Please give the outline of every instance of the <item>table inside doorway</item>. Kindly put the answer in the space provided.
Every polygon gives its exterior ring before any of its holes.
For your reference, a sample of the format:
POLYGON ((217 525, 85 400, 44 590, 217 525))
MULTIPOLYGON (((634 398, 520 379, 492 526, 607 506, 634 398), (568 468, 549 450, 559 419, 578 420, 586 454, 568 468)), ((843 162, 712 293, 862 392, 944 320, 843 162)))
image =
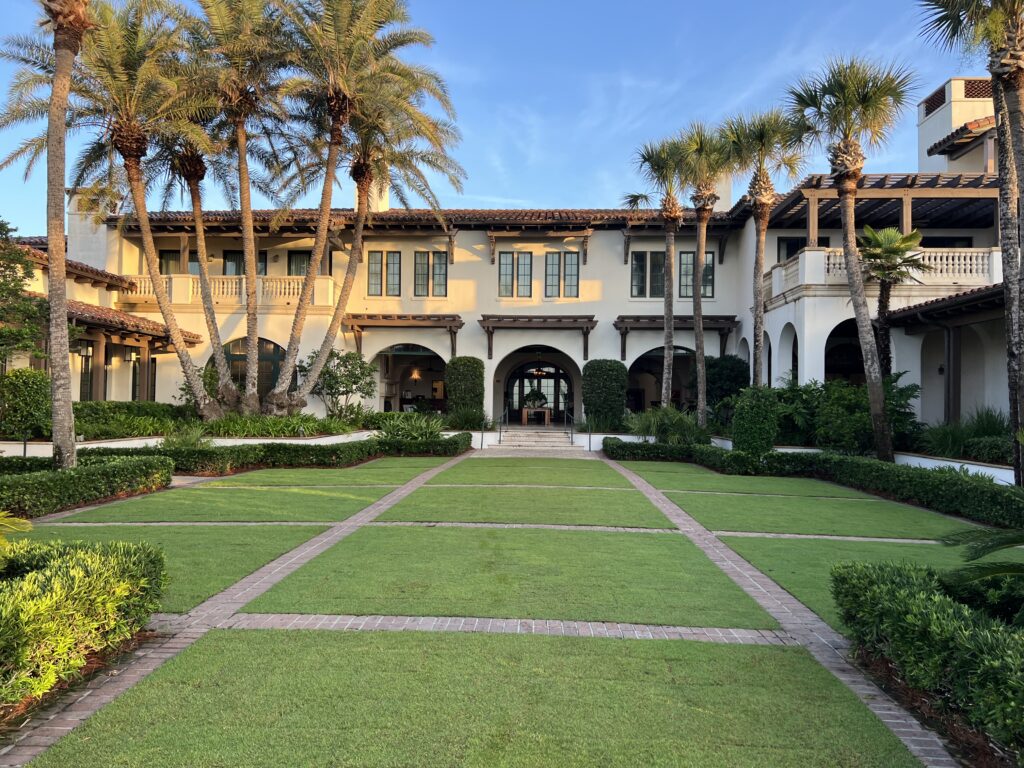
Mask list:
POLYGON ((552 409, 547 407, 529 408, 525 407, 521 409, 521 422, 523 426, 527 426, 530 420, 530 416, 534 414, 543 414, 544 422, 544 426, 550 426, 552 421, 552 409))

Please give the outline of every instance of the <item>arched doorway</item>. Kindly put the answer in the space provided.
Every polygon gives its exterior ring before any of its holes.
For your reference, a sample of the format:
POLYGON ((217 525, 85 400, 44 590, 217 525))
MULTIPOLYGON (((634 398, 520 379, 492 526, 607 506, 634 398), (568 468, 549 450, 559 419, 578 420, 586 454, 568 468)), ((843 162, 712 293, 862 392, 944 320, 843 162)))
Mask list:
MULTIPOLYGON (((662 381, 664 365, 664 349, 659 347, 648 351, 636 358, 628 369, 627 400, 627 408, 633 412, 639 412, 662 405, 662 381)), ((684 410, 692 406, 695 398, 691 390, 694 367, 693 351, 681 346, 674 347, 673 362, 672 389, 670 402, 684 410)))
MULTIPOLYGON (((258 357, 257 390, 259 397, 263 398, 272 390, 278 379, 281 365, 285 359, 286 349, 271 340, 260 337, 258 341, 258 357)), ((247 339, 243 337, 232 341, 224 345, 225 354, 232 378, 240 389, 245 387, 247 339)), ((290 388, 294 388, 298 382, 294 373, 290 388)), ((207 364, 208 368, 213 366, 213 358, 207 364)))
POLYGON ((794 381, 799 381, 798 336, 795 328, 792 323, 786 323, 781 332, 779 340, 780 366, 780 376, 785 377, 788 381, 791 377, 794 381))
POLYGON ((832 330, 826 340, 824 356, 825 360, 825 380, 844 379, 855 384, 863 384, 865 379, 863 359, 855 320, 851 318, 840 323, 832 330))
POLYGON ((442 357, 427 347, 412 343, 392 345, 380 351, 375 358, 380 378, 379 392, 381 399, 380 407, 383 411, 428 412, 444 413, 447 409, 447 394, 444 381, 446 364, 442 357))
MULTIPOLYGON (((531 406, 543 409, 549 409, 552 425, 563 425, 568 415, 579 419, 578 389, 582 384, 582 375, 576 363, 566 354, 554 348, 542 345, 533 345, 520 348, 509 354, 499 363, 495 371, 495 413, 497 419, 507 412, 508 424, 522 424, 523 409, 531 406)), ((543 423, 546 414, 542 411, 527 414, 530 424, 543 423)))

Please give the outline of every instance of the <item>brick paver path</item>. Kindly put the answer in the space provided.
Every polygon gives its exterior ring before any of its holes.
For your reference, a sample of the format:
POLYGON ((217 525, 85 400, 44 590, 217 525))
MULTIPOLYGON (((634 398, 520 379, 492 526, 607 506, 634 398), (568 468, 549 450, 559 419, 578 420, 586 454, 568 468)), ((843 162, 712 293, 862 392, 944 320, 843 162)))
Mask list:
MULTIPOLYGON (((0 750, 0 768, 22 766, 102 707, 214 628, 243 629, 313 629, 343 631, 409 631, 476 632, 618 638, 623 640, 674 639, 721 643, 803 646, 867 705, 928 768, 950 768, 957 765, 937 736, 926 729, 847 661, 848 641, 777 584, 726 546, 718 535, 919 543, 933 541, 844 536, 708 531, 654 486, 618 463, 601 459, 628 480, 634 488, 593 488, 599 490, 640 491, 674 524, 674 529, 502 523, 376 521, 377 517, 446 469, 469 457, 495 457, 496 452, 488 450, 459 456, 406 482, 347 520, 327 524, 327 530, 267 564, 185 614, 155 614, 149 627, 161 634, 126 656, 124 660, 36 713, 18 730, 14 742, 0 750), (726 574, 780 623, 781 630, 730 629, 511 618, 318 615, 302 614, 244 614, 238 610, 309 561, 360 528, 367 525, 607 531, 633 533, 685 534, 726 574)), ((150 526, 213 525, 310 525, 305 522, 215 522, 79 523, 63 519, 81 509, 40 518, 37 523, 65 526, 120 525, 150 526)), ((526 458, 558 458, 557 452, 532 453, 518 448, 510 456, 526 458)), ((196 486, 212 478, 175 478, 172 487, 196 486)), ((430 487, 530 487, 538 486, 434 485, 430 487)), ((599 458, 591 454, 582 456, 572 453, 573 458, 599 458)), ((243 486, 250 491, 260 486, 243 486)))

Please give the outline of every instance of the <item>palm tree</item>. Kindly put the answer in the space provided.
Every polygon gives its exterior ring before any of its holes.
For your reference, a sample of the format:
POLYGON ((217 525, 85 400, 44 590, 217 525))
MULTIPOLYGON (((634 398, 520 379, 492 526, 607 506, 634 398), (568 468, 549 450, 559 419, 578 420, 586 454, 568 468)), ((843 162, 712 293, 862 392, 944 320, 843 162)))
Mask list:
POLYGON ((794 141, 793 124, 780 109, 774 109, 748 117, 742 116, 729 119, 724 123, 723 129, 736 170, 752 172, 747 192, 751 202, 756 233, 755 254, 753 276, 753 345, 752 384, 759 387, 762 382, 763 361, 764 311, 763 281, 765 268, 765 245, 769 219, 775 204, 776 193, 772 177, 784 172, 791 179, 795 179, 803 163, 803 156, 798 143, 794 141))
POLYGON ((700 426, 705 427, 707 423, 707 392, 702 304, 702 295, 707 235, 707 227, 719 197, 716 192, 717 186, 734 169, 734 162, 730 152, 730 146, 723 132, 698 121, 685 128, 679 139, 682 168, 682 176, 691 192, 691 201, 694 207, 697 226, 697 240, 693 266, 693 283, 692 292, 695 344, 695 361, 697 388, 697 419, 700 426))
POLYGON ((309 395, 330 355, 342 323, 363 251, 363 233, 369 214, 371 192, 389 189, 403 206, 409 207, 411 193, 437 212, 440 204, 431 186, 428 174, 443 176, 457 192, 462 190, 463 169, 448 153, 459 140, 459 133, 451 123, 428 116, 417 108, 421 98, 409 92, 410 83, 390 86, 398 92, 379 99, 362 102, 353 110, 350 126, 351 142, 347 149, 350 159, 350 175, 356 186, 356 213, 352 245, 343 282, 326 334, 295 395, 297 400, 304 401, 309 395))
POLYGON ((252 182, 249 164, 250 127, 260 127, 265 120, 272 119, 277 111, 276 98, 280 69, 286 57, 281 33, 279 16, 267 0, 199 0, 206 22, 203 29, 206 39, 203 44, 213 57, 217 73, 216 90, 219 97, 219 110, 230 124, 237 164, 239 201, 245 278, 246 344, 246 363, 241 405, 244 412, 257 412, 260 406, 257 388, 258 358, 257 256, 251 197, 252 182))
MULTIPOLYGON (((636 165, 641 176, 659 198, 661 216, 664 223, 665 242, 663 319, 664 331, 663 362, 661 405, 666 408, 671 405, 672 382, 674 365, 674 332, 675 238, 683 218, 684 212, 679 200, 683 190, 683 184, 680 177, 680 148, 678 142, 671 140, 663 140, 659 142, 645 144, 636 152, 636 165)), ((624 205, 631 210, 652 206, 653 202, 651 195, 641 192, 627 194, 624 198, 624 205)))
POLYGON ((843 231, 843 247, 847 276, 863 359, 876 451, 879 460, 893 461, 892 436, 885 412, 885 397, 880 363, 864 287, 863 275, 856 242, 855 209, 856 191, 865 164, 864 146, 877 147, 883 145, 907 104, 914 82, 913 74, 898 64, 884 65, 856 58, 830 60, 820 73, 800 80, 788 93, 789 110, 806 144, 823 146, 826 150, 838 193, 843 231))
POLYGON ((174 75, 174 58, 182 46, 181 36, 167 17, 155 15, 146 0, 131 0, 117 9, 106 2, 97 3, 95 14, 98 24, 83 49, 82 58, 84 110, 95 116, 106 116, 106 125, 83 151, 95 155, 104 152, 109 143, 121 159, 135 214, 139 224, 145 261, 153 282, 156 300, 188 385, 204 418, 216 418, 222 414, 221 407, 207 396, 199 373, 187 349, 163 281, 160 277, 157 252, 149 223, 143 162, 153 137, 179 137, 200 147, 206 147, 207 137, 196 121, 196 116, 211 112, 215 102, 189 91, 174 75))
POLYGON ((285 355, 276 384, 266 399, 265 408, 273 411, 294 410, 306 404, 288 396, 315 281, 328 242, 333 187, 344 141, 344 130, 354 108, 365 101, 379 99, 388 94, 409 92, 431 97, 451 116, 452 109, 443 80, 433 71, 401 62, 397 54, 413 45, 431 45, 432 37, 425 31, 403 26, 409 19, 405 0, 292 0, 280 5, 287 21, 286 33, 292 42, 297 73, 282 83, 281 95, 302 105, 301 113, 326 128, 327 141, 324 154, 321 193, 312 256, 299 296, 285 355), (387 87, 402 82, 406 88, 387 87))
POLYGON ((976 528, 946 536, 942 540, 944 544, 952 546, 965 545, 965 559, 972 563, 946 574, 946 578, 955 584, 964 584, 995 576, 1024 576, 1024 563, 1016 562, 997 561, 981 563, 974 562, 993 553, 1013 549, 1024 546, 1024 528, 1004 529, 976 528))
POLYGON ((905 235, 897 228, 891 227, 876 230, 866 224, 858 241, 866 276, 879 282, 879 290, 876 317, 878 351, 882 375, 886 378, 892 374, 891 332, 889 324, 890 300, 893 286, 911 278, 915 272, 928 271, 931 267, 923 261, 919 248, 922 236, 917 230, 905 235))
MULTIPOLYGON (((945 47, 971 51, 981 48, 986 53, 991 77, 999 149, 997 159, 1000 180, 999 211, 1000 244, 1003 268, 1010 428, 1015 436, 1019 433, 1024 412, 1024 382, 1021 377, 1021 358, 1024 353, 1024 318, 1021 311, 1022 282, 1020 230, 1024 213, 1020 206, 1024 173, 1024 100, 1020 91, 1024 78, 1024 0, 919 0, 926 13, 923 34, 945 47)), ((1024 486, 1024 466, 1021 443, 1015 439, 1013 449, 1015 483, 1024 486)))
POLYGON ((64 226, 66 170, 66 123, 72 71, 86 32, 93 26, 88 7, 88 0, 40 0, 53 34, 54 66, 48 110, 46 150, 47 162, 47 214, 49 333, 48 347, 52 403, 52 439, 55 465, 61 468, 75 467, 76 461, 75 434, 71 391, 70 346, 67 316, 65 230, 64 226))

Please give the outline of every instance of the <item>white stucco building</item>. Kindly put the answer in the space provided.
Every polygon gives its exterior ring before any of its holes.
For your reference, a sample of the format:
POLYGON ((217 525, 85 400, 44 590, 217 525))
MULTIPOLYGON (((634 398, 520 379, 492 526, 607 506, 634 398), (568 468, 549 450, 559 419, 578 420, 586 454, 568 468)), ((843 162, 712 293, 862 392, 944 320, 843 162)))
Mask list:
MULTIPOLYGON (((486 362, 486 411, 497 418, 508 408, 514 421, 527 387, 543 389, 559 420, 568 412, 580 417, 581 368, 589 358, 621 359, 630 369, 629 407, 642 409, 660 401, 664 236, 658 213, 617 210, 389 210, 385 198, 372 217, 338 349, 358 349, 381 370, 377 409, 402 409, 424 399, 444 408, 443 369, 452 354, 477 356, 486 362)), ((1000 283, 992 106, 987 80, 953 79, 919 105, 920 168, 905 174, 865 175, 857 200, 857 224, 920 229, 925 259, 934 269, 894 291, 893 310, 1000 283)), ((828 176, 817 173, 778 198, 768 234, 765 285, 768 368, 773 382, 793 371, 799 381, 859 375, 859 356, 846 287, 836 193, 828 176)), ((173 400, 182 381, 176 358, 168 353, 133 221, 112 218, 99 226, 71 200, 67 256, 96 279, 82 282, 69 274, 70 297, 97 308, 91 321, 78 306, 79 320, 89 328, 73 361, 76 398, 173 400)), ((981 322, 939 322, 912 312, 901 315, 894 342, 895 368, 924 386, 920 416, 930 422, 953 418, 981 403, 1001 404, 1006 392, 1001 320, 991 311, 981 322)), ((198 365, 211 358, 193 259, 208 259, 222 336, 241 374, 245 322, 238 214, 212 211, 207 216, 207 253, 196 256, 193 220, 187 211, 151 214, 164 279, 198 365)), ((710 223, 703 293, 707 354, 750 356, 754 225, 745 199, 734 205, 725 197, 710 223)), ((298 210, 275 222, 273 211, 257 212, 262 389, 274 384, 312 244, 315 211, 298 210)), ((300 351, 304 357, 320 345, 348 262, 353 212, 334 211, 330 252, 318 277, 300 351)), ((676 340, 681 352, 671 400, 688 404, 693 337, 690 289, 695 233, 691 212, 677 237, 676 340)), ((45 241, 27 238, 27 244, 45 250, 45 241)))

